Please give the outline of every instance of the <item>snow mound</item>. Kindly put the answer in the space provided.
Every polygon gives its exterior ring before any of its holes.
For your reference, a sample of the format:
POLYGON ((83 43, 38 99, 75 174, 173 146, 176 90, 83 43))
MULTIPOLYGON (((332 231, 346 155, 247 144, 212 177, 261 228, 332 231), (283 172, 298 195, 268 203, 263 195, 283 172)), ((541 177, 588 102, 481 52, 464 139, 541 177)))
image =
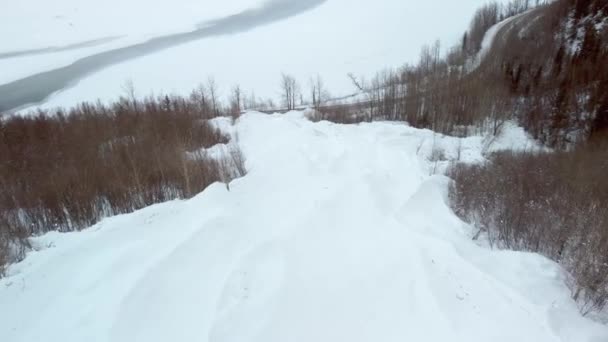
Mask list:
POLYGON ((431 174, 433 149, 441 145, 446 160, 459 154, 473 161, 483 158, 483 137, 459 138, 441 136, 396 123, 370 123, 351 126, 308 122, 300 111, 283 115, 249 113, 238 119, 234 128, 245 155, 248 175, 231 183, 229 189, 222 184, 214 184, 193 199, 156 205, 128 215, 112 217, 81 233, 47 234, 36 241, 47 248, 32 253, 21 263, 11 267, 11 275, 0 281, 0 337, 10 342, 59 341, 211 341, 215 342, 236 341, 463 341, 598 342, 608 340, 608 327, 581 318, 565 287, 559 266, 536 254, 488 250, 470 241, 470 229, 454 216, 446 204, 447 177, 431 174))

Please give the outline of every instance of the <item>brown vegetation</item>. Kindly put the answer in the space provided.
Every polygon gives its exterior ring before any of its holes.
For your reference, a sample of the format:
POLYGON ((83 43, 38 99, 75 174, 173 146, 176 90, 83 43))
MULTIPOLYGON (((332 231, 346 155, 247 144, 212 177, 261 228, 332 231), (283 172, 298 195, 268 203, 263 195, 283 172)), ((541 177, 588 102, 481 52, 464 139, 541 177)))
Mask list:
MULTIPOLYGON (((544 5, 524 15, 523 20, 514 20, 512 25, 503 28, 490 53, 477 70, 459 80, 454 87, 471 86, 463 98, 477 96, 483 104, 482 111, 473 110, 469 102, 462 106, 464 114, 474 116, 462 122, 457 118, 446 120, 461 123, 498 122, 512 118, 518 120, 534 138, 555 149, 554 153, 502 153, 494 155, 486 165, 457 165, 449 173, 455 181, 451 188, 451 204, 458 215, 486 233, 491 244, 504 248, 538 252, 558 262, 569 272, 573 297, 580 305, 583 315, 608 307, 608 183, 605 176, 608 172, 608 133, 608 63, 608 28, 597 24, 605 20, 608 13, 605 2, 593 0, 561 0, 544 5)), ((451 127, 441 126, 437 129, 450 131, 451 127)), ((448 96, 451 104, 455 96, 448 96)))
POLYGON ((132 98, 124 98, 110 106, 85 103, 67 111, 41 112, 23 117, 14 116, 0 122, 0 219, 0 268, 9 261, 22 258, 29 245, 27 240, 29 236, 53 230, 68 231, 83 229, 108 216, 132 211, 151 204, 178 198, 188 198, 201 191, 211 183, 240 176, 244 173, 242 156, 236 151, 224 160, 208 159, 200 149, 220 143, 227 143, 229 138, 209 125, 207 119, 221 113, 213 99, 215 95, 208 96, 205 89, 200 89, 187 99, 173 96, 166 96, 139 101, 132 98))
POLYGON ((455 211, 462 219, 473 224, 488 237, 490 243, 501 248, 538 252, 560 263, 571 275, 573 297, 581 306, 581 311, 585 314, 595 310, 601 310, 608 305, 608 183, 605 176, 608 172, 608 146, 604 144, 583 147, 567 152, 541 153, 523 153, 505 152, 494 155, 486 165, 458 165, 451 169, 450 176, 454 179, 450 191, 451 202, 455 211))
POLYGON ((516 0, 506 5, 491 3, 478 10, 460 44, 450 49, 442 56, 440 42, 422 48, 418 64, 381 71, 369 80, 349 74, 355 88, 366 96, 363 111, 369 120, 403 120, 416 127, 429 128, 442 133, 460 134, 463 127, 475 126, 479 130, 496 134, 504 120, 516 119, 537 139, 549 146, 560 149, 568 148, 608 129, 608 62, 608 24, 601 24, 607 21, 608 8, 601 0, 562 0, 554 2, 516 0), (500 21, 518 14, 522 14, 500 30, 488 54, 480 62, 477 55, 487 29, 500 21))

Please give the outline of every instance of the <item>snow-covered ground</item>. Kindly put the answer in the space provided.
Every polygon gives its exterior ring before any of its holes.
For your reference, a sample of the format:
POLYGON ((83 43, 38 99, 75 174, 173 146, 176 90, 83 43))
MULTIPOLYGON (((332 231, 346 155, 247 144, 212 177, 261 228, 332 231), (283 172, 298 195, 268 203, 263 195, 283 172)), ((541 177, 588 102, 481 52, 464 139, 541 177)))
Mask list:
MULTIPOLYGON (((389 0, 327 0, 323 5, 294 17, 242 33, 200 40, 115 65, 87 77, 71 88, 55 95, 45 106, 71 105, 86 100, 111 100, 121 94, 124 83, 131 79, 141 96, 162 92, 188 93, 212 75, 221 87, 221 94, 226 97, 231 86, 238 84, 248 93, 254 92, 257 97, 279 99, 279 81, 281 72, 291 73, 298 79, 306 96, 309 79, 314 75, 321 75, 333 96, 350 95, 355 89, 346 74, 369 76, 384 67, 396 67, 417 61, 421 46, 440 38, 445 46, 451 46, 459 40, 476 8, 486 1, 480 0, 446 1, 440 0, 419 1, 389 0)), ((12 68, 25 68, 10 73, 22 75, 30 72, 27 65, 13 61, 12 68)), ((49 64, 45 58, 36 65, 49 64)))
POLYGON ((249 173, 228 186, 216 183, 191 200, 159 204, 131 214, 109 218, 83 232, 66 234, 54 233, 35 239, 40 249, 10 268, 10 276, 0 280, 0 335, 5 342, 80 341, 236 341, 292 342, 333 341, 599 342, 608 340, 608 328, 580 316, 563 282, 563 273, 556 264, 536 254, 489 250, 470 241, 471 229, 453 215, 446 204, 447 177, 432 174, 436 164, 429 160, 434 150, 442 149, 446 160, 459 156, 467 162, 483 161, 483 149, 526 148, 532 144, 513 125, 507 125, 505 135, 490 146, 482 136, 463 139, 445 137, 397 123, 375 123, 350 126, 308 122, 299 111, 281 115, 247 114, 238 120, 234 131, 244 151, 249 173))

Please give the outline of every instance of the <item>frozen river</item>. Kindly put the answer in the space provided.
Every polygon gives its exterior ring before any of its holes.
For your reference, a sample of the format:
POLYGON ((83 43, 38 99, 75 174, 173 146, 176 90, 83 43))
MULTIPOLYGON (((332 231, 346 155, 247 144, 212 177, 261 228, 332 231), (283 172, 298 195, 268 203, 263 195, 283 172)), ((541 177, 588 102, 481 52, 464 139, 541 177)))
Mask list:
POLYGON ((273 0, 258 8, 245 10, 240 13, 202 24, 194 31, 163 36, 151 39, 145 42, 98 53, 79 59, 70 65, 32 75, 0 86, 0 112, 7 112, 28 105, 41 103, 52 94, 68 87, 75 82, 92 73, 112 65, 149 54, 178 45, 207 37, 233 34, 242 32, 290 17, 320 5, 326 0, 273 0))

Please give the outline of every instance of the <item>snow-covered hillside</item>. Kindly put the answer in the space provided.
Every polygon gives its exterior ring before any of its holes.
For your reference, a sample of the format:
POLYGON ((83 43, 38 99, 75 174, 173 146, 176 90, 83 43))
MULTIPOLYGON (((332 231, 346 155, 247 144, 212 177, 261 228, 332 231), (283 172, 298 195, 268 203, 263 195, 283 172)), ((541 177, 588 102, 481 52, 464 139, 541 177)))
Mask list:
POLYGON ((236 341, 462 341, 599 342, 608 340, 608 328, 581 317, 563 282, 564 276, 556 264, 536 254, 490 250, 471 241, 469 229, 446 206, 447 177, 431 174, 457 156, 471 162, 483 160, 482 150, 525 147, 529 143, 519 128, 507 124, 507 132, 490 146, 483 137, 449 138, 395 123, 376 123, 346 126, 306 120, 299 111, 283 115, 245 114, 233 128, 247 159, 248 175, 227 185, 215 184, 191 200, 156 205, 128 215, 109 218, 83 232, 66 234, 54 233, 35 239, 39 249, 10 269, 10 276, 0 280, 0 335, 5 342, 72 341, 236 341), (436 162, 428 161, 431 156, 444 155, 436 162))

